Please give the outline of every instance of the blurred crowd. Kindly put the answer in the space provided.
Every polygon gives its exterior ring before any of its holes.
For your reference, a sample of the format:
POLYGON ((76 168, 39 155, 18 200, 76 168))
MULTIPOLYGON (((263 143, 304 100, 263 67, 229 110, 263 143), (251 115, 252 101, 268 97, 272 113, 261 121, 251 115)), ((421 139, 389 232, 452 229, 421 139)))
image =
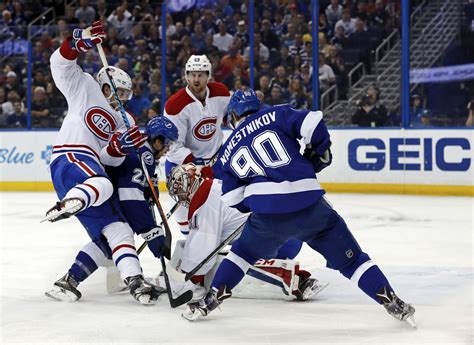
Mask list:
MULTIPOLYGON (((103 45, 110 64, 122 68, 132 76, 134 84, 134 95, 128 104, 128 110, 136 116, 139 124, 143 125, 151 117, 159 113, 165 100, 161 99, 161 64, 166 66, 166 97, 185 86, 184 65, 191 54, 206 54, 212 63, 214 81, 223 82, 231 91, 250 86, 250 61, 248 0, 203 0, 205 6, 184 12, 168 13, 165 19, 167 56, 161 57, 161 7, 158 2, 145 0, 133 1, 78 0, 75 7, 62 5, 56 14, 55 25, 44 27, 29 38, 32 45, 32 64, 31 103, 32 127, 59 127, 67 106, 64 99, 54 86, 49 69, 49 56, 76 27, 85 28, 95 20, 100 20, 106 25, 107 39, 103 45)), ((312 66, 311 1, 281 0, 255 0, 254 53, 254 86, 263 102, 271 105, 289 102, 294 108, 309 108, 312 104, 312 78, 314 74, 312 66)), ((399 28, 400 0, 321 0, 319 18, 319 64, 318 73, 321 94, 335 85, 340 99, 345 99, 347 92, 347 74, 358 62, 364 62, 366 71, 370 71, 371 53, 394 28, 399 28)), ((24 56, 0 56, 0 127, 25 127, 27 71, 24 56)), ((26 38, 26 25, 36 14, 41 13, 41 6, 34 2, 6 0, 1 5, 0 34, 3 40, 17 40, 26 38)), ((84 71, 95 75, 101 66, 97 52, 91 51, 77 59, 84 71)))

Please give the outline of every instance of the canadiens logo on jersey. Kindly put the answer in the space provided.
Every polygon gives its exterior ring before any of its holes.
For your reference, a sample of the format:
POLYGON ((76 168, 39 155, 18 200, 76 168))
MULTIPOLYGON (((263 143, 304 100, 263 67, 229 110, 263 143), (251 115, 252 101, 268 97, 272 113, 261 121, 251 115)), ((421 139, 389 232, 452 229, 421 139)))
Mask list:
POLYGON ((194 126, 193 131, 193 135, 199 140, 203 141, 211 139, 215 132, 216 132, 216 128, 217 118, 205 118, 200 121, 194 126))
POLYGON ((113 116, 104 109, 100 107, 95 106, 87 110, 84 119, 86 124, 90 131, 97 137, 102 140, 107 141, 111 135, 116 131, 117 125, 115 120, 113 116))

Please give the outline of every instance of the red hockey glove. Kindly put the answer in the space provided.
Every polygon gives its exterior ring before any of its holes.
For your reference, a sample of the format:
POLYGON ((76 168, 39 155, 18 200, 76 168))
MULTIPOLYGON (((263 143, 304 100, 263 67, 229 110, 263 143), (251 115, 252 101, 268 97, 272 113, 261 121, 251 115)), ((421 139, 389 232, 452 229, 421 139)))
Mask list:
POLYGON ((107 147, 107 151, 111 156, 116 157, 122 157, 130 153, 144 145, 147 139, 139 130, 139 126, 133 126, 123 133, 118 132, 114 133, 107 147))
POLYGON ((73 39, 71 42, 71 47, 81 52, 86 52, 91 49, 95 46, 100 43, 106 38, 106 34, 103 27, 102 23, 99 21, 95 21, 91 26, 85 29, 74 29, 73 34, 73 39))

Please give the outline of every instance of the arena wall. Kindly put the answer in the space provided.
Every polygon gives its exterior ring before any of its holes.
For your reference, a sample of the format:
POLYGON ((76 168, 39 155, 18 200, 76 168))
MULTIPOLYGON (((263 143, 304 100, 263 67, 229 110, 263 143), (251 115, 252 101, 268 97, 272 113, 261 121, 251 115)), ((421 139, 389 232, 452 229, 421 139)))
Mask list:
MULTIPOLYGON (((333 164, 318 176, 327 191, 332 192, 383 193, 441 195, 455 195, 474 196, 474 178, 473 159, 474 131, 465 129, 438 130, 425 129, 421 130, 383 129, 378 130, 340 129, 331 129, 333 160, 333 164)), ((16 132, 0 132, 0 191, 53 191, 48 168, 51 150, 57 131, 35 131, 29 132, 20 131, 16 132)), ((160 168, 160 190, 165 190, 163 164, 160 168)), ((231 132, 225 130, 226 136, 231 132)))

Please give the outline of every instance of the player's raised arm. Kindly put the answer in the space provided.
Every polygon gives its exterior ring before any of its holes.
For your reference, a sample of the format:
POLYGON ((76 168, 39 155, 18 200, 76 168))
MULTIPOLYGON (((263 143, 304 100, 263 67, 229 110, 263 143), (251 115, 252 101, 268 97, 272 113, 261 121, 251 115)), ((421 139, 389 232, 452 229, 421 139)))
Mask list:
POLYGON ((101 22, 97 21, 89 27, 85 29, 74 29, 72 37, 68 37, 56 51, 52 55, 50 59, 51 71, 55 84, 69 102, 71 98, 76 97, 81 91, 85 91, 83 79, 87 78, 92 80, 92 76, 83 72, 81 68, 77 65, 76 60, 81 52, 86 52, 94 47, 105 39, 106 35, 101 22))

